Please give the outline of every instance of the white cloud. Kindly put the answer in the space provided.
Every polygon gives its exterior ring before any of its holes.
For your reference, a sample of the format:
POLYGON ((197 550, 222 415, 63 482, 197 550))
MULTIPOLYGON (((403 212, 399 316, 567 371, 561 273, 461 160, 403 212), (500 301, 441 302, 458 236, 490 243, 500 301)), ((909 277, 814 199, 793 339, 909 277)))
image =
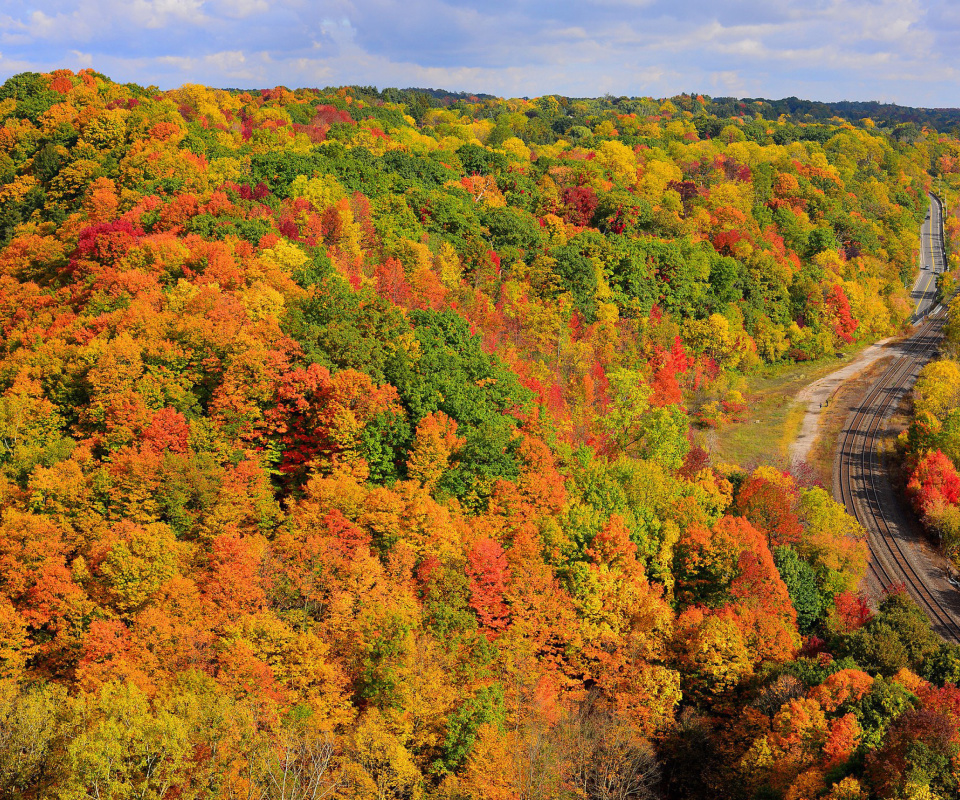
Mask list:
POLYGON ((215 4, 216 10, 222 15, 230 18, 241 19, 257 14, 269 12, 270 8, 269 3, 264 0, 221 0, 215 4))
POLYGON ((682 90, 778 97, 794 94, 815 99, 892 99, 904 104, 955 105, 953 56, 960 43, 960 10, 953 0, 601 0, 557 3, 553 0, 249 0, 33 0, 28 8, 16 0, 0 0, 0 42, 10 58, 0 61, 0 70, 43 69, 90 63, 118 80, 170 86, 186 82, 258 86, 351 83, 404 86, 425 85, 519 96, 558 92, 574 95, 625 94, 671 95, 682 90))
POLYGON ((75 65, 75 69, 89 68, 93 66, 93 55, 90 53, 86 53, 76 50, 70 50, 75 65))
POLYGON ((197 26, 215 22, 203 13, 204 0, 134 0, 129 3, 127 12, 132 20, 149 29, 157 29, 165 27, 175 21, 181 21, 197 26))

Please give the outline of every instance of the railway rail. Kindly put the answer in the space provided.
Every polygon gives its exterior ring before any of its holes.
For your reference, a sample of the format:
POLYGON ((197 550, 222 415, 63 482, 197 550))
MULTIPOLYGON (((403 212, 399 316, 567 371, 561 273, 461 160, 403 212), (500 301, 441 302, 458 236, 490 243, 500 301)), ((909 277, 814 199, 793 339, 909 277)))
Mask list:
POLYGON ((873 584, 881 589, 902 584, 928 616, 934 629, 946 640, 960 644, 960 592, 949 584, 947 577, 917 546, 917 524, 912 524, 889 482, 879 449, 886 421, 915 381, 920 370, 938 351, 947 310, 941 306, 924 312, 922 300, 918 308, 918 328, 912 336, 899 344, 899 352, 880 377, 870 386, 861 402, 851 410, 840 436, 834 470, 834 494, 866 530, 870 553, 868 575, 873 584))

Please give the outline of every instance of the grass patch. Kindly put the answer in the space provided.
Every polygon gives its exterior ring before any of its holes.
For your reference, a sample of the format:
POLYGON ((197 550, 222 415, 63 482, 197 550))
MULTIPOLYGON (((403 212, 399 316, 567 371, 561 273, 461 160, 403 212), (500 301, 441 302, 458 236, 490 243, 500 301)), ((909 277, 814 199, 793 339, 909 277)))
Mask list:
POLYGON ((791 444, 797 437, 802 426, 806 411, 806 406, 791 399, 782 428, 782 432, 780 446, 781 451, 786 455, 791 444))
POLYGON ((869 343, 864 343, 841 358, 829 357, 810 362, 769 366, 747 376, 744 392, 748 406, 741 423, 724 423, 719 429, 704 433, 704 447, 711 452, 713 463, 733 463, 749 469, 759 464, 772 464, 786 468, 789 446, 799 431, 804 415, 804 407, 793 400, 795 394, 809 384, 845 366, 869 343))
POLYGON ((759 400, 748 396, 748 409, 743 422, 725 424, 719 429, 706 434, 706 447, 710 452, 714 463, 732 463, 749 469, 761 463, 781 464, 786 458, 785 434, 793 414, 793 409, 800 406, 785 396, 778 397, 770 396, 759 400))

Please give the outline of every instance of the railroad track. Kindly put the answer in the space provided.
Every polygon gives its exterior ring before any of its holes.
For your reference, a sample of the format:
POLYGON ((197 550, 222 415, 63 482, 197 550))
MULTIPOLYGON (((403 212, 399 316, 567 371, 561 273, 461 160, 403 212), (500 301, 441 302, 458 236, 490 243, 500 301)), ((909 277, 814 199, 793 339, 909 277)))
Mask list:
POLYGON ((903 584, 928 616, 934 629, 946 640, 960 643, 960 595, 915 549, 911 542, 913 528, 905 517, 900 503, 889 483, 878 448, 885 422, 914 381, 921 367, 937 353, 947 310, 940 308, 924 320, 915 334, 900 345, 902 351, 869 389, 862 402, 851 411, 840 437, 835 474, 835 494, 866 530, 870 552, 869 573, 876 584, 883 588, 903 584))

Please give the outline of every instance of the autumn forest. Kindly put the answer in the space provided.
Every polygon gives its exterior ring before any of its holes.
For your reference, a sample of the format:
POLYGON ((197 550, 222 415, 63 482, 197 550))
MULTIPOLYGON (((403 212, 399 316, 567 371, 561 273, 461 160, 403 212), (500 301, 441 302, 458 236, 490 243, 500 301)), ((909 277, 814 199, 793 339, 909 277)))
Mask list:
MULTIPOLYGON (((905 591, 860 594, 868 557, 863 531, 812 471, 767 463, 724 464, 709 448, 711 431, 749 423, 749 375, 846 353, 907 327, 928 191, 946 187, 949 267, 960 266, 960 140, 949 119, 842 118, 786 106, 685 95, 672 98, 516 99, 357 87, 244 91, 187 86, 171 91, 114 82, 95 71, 16 74, 0 87, 0 798, 122 800, 548 800, 788 800, 947 799, 960 792, 960 648, 943 643, 905 591)), ((960 306, 953 307, 944 359, 925 368, 899 448, 909 499, 949 556, 960 557, 960 306)), ((941 278, 941 298, 951 297, 958 271, 941 278)))

